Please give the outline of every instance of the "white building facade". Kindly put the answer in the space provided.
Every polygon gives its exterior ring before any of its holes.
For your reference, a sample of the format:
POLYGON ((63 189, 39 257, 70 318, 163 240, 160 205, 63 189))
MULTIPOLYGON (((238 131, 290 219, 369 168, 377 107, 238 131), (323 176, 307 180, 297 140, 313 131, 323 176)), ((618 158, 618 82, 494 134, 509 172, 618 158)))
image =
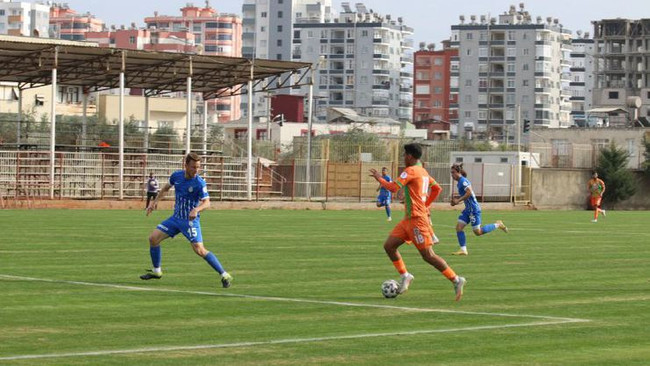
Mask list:
MULTIPOLYGON (((405 25, 401 18, 392 19, 390 15, 383 16, 369 10, 362 3, 357 3, 354 10, 346 3, 342 3, 343 10, 340 15, 331 22, 319 23, 298 23, 294 24, 293 60, 313 63, 318 66, 314 75, 314 117, 319 121, 325 121, 327 107, 340 107, 353 109, 360 114, 372 117, 391 118, 402 121, 410 121, 412 113, 413 45, 412 39, 413 29, 405 25)), ((306 95, 309 87, 303 86, 298 93, 306 95)))
POLYGON ((0 34, 4 34, 18 36, 49 37, 49 13, 50 9, 49 5, 22 1, 0 0, 0 34))
POLYGON ((452 135, 505 142, 514 142, 517 134, 518 109, 521 114, 521 120, 530 120, 533 126, 554 128, 571 126, 570 74, 571 33, 562 27, 557 19, 537 17, 534 21, 521 3, 521 10, 516 10, 514 6, 497 18, 482 16, 478 21, 474 15, 466 23, 464 15, 460 17, 461 23, 452 26, 451 46, 459 49, 458 61, 452 59, 451 91, 458 91, 458 119, 452 121, 452 135), (457 71, 453 71, 454 61, 458 62, 457 71))

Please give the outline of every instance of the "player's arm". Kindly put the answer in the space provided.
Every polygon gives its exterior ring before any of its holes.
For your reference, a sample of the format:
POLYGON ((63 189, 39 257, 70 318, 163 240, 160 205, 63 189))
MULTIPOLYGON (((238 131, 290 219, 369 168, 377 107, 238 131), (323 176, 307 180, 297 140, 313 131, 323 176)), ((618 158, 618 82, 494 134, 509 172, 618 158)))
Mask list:
POLYGON ((456 198, 452 198, 451 203, 452 206, 454 206, 464 201, 469 198, 472 194, 473 192, 471 186, 472 185, 470 185, 465 188, 465 192, 463 196, 456 198))
POLYGON ((200 212, 210 207, 210 201, 209 197, 207 197, 201 200, 199 205, 190 211, 189 216, 189 220, 193 220, 197 217, 200 212))
POLYGON ((391 192, 394 193, 398 191, 401 188, 397 183, 393 182, 386 181, 376 169, 370 169, 370 176, 376 179, 379 183, 381 187, 385 188, 391 192))
POLYGON ((427 199, 425 203, 426 207, 429 207, 438 197, 442 191, 443 190, 441 186, 434 180, 433 179, 429 186, 429 193, 427 197, 427 199))
POLYGON ((171 188, 172 187, 168 182, 159 192, 155 199, 151 201, 149 207, 147 207, 146 212, 147 217, 157 206, 158 202, 162 199, 171 188))
POLYGON ((600 193, 600 197, 602 197, 604 195, 606 188, 605 184, 603 180, 600 180, 600 183, 602 187, 602 191, 600 193))

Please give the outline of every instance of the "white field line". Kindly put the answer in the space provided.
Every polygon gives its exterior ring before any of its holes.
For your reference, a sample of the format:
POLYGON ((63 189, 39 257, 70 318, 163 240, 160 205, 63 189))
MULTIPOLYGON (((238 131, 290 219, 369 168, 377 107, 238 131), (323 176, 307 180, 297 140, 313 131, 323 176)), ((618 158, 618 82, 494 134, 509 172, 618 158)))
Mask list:
POLYGON ((66 353, 38 354, 0 357, 0 361, 72 357, 97 356, 142 353, 182 351, 204 349, 237 348, 272 345, 330 341, 380 337, 473 331, 552 325, 585 322, 590 321, 586 319, 500 313, 462 311, 454 310, 404 307, 388 305, 316 300, 294 298, 272 297, 251 295, 166 289, 75 281, 58 280, 8 275, 0 274, 0 278, 11 280, 34 281, 110 288, 134 291, 142 291, 191 294, 209 296, 232 297, 268 301, 277 301, 318 304, 353 307, 378 308, 417 312, 430 312, 501 317, 538 319, 542 321, 524 323, 441 329, 379 333, 365 333, 349 335, 306 338, 293 338, 264 341, 198 345, 190 346, 173 346, 110 350, 66 353))
POLYGON ((372 304, 308 299, 300 298, 293 298, 264 296, 240 294, 197 291, 131 286, 102 283, 60 280, 19 276, 0 274, 0 278, 15 280, 44 282, 110 288, 134 291, 141 291, 171 293, 191 294, 209 296, 242 298, 259 300, 317 304, 321 304, 352 307, 390 309, 417 312, 429 312, 500 317, 528 318, 535 319, 550 320, 564 322, 584 322, 590 320, 582 319, 520 314, 466 311, 443 309, 406 307, 390 305, 372 304))
POLYGON ((566 321, 557 320, 553 321, 525 323, 457 328, 394 332, 386 333, 365 333, 349 335, 307 338, 292 338, 271 340, 267 341, 212 344, 189 346, 174 346, 142 348, 115 350, 93 351, 70 353, 58 353, 35 355, 24 355, 4 357, 0 357, 0 361, 72 357, 95 356, 101 356, 123 354, 162 352, 185 351, 204 349, 240 348, 247 347, 288 344, 344 340, 394 336, 404 336, 439 333, 450 333, 468 331, 475 331, 522 327, 551 325, 571 323, 585 320, 566 321))

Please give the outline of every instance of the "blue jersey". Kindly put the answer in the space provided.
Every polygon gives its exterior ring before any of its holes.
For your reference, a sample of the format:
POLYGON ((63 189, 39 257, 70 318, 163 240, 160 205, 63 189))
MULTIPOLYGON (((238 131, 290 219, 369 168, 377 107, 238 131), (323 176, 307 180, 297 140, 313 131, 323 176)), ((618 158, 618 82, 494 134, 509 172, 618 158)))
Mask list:
POLYGON ((188 220, 190 211, 199 205, 201 200, 208 198, 209 196, 205 180, 198 175, 190 179, 185 178, 185 170, 181 170, 172 173, 169 180, 169 184, 175 188, 175 204, 173 217, 184 220, 188 220))
MULTIPOLYGON (((380 189, 379 194, 380 197, 385 197, 389 199, 391 198, 392 194, 390 191, 382 186, 380 189)), ((388 182, 391 182, 391 180, 390 176, 386 175, 385 174, 382 178, 388 182)))
MULTIPOLYGON (((472 194, 464 201, 465 205, 465 210, 473 213, 477 213, 481 211, 480 207, 473 190, 472 189, 472 194)), ((465 177, 461 176, 458 181, 457 186, 460 196, 465 195, 467 188, 471 188, 471 182, 465 177)))

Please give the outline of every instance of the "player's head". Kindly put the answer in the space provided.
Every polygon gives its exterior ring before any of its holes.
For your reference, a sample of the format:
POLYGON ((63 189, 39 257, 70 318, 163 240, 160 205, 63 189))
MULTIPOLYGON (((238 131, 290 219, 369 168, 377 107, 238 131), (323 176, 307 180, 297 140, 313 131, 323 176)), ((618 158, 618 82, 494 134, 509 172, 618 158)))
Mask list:
POLYGON ((382 167, 382 175, 387 175, 388 173, 388 169, 386 167, 382 167))
POLYGON ((415 165, 422 155, 422 146, 417 143, 412 143, 404 145, 404 161, 406 166, 410 166, 415 165))
POLYGON ((152 172, 150 172, 149 177, 152 178, 154 177, 154 173, 152 172))
POLYGON ((592 173, 592 178, 598 178, 598 174, 596 170, 593 170, 592 173))
POLYGON ((185 171, 187 177, 192 178, 197 175, 200 169, 201 165, 201 159, 199 155, 191 151, 185 158, 185 171))
POLYGON ((456 163, 451 166, 451 175, 453 179, 457 181, 461 176, 466 177, 467 175, 466 171, 463 168, 462 164, 461 164, 456 163))

